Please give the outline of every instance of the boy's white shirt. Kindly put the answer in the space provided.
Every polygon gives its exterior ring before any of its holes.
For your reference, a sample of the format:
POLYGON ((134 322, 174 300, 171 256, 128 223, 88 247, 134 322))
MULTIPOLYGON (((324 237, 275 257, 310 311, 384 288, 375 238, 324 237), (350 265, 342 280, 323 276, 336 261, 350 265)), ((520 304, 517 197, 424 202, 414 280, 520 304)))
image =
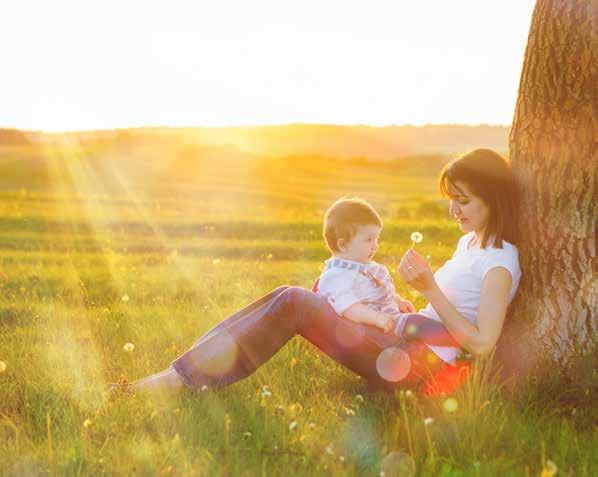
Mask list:
POLYGON ((376 311, 390 314, 394 316, 403 315, 399 310, 396 300, 396 290, 390 274, 386 267, 373 261, 366 264, 336 257, 332 257, 324 262, 325 268, 319 279, 318 286, 318 293, 326 298, 337 314, 341 315, 351 306, 357 303, 361 303, 376 311))

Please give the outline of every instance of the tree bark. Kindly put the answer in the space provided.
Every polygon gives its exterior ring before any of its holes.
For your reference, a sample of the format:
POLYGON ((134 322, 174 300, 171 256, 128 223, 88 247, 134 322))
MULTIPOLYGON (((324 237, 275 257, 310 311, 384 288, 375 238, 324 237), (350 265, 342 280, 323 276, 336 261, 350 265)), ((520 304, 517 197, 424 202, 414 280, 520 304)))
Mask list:
POLYGON ((510 376, 520 377, 552 370, 576 380, 577 363, 595 359, 598 339, 598 268, 597 264, 598 204, 598 0, 538 0, 533 13, 510 138, 510 155, 520 194, 520 232, 519 257, 522 270, 522 279, 517 296, 510 309, 496 355, 510 376))

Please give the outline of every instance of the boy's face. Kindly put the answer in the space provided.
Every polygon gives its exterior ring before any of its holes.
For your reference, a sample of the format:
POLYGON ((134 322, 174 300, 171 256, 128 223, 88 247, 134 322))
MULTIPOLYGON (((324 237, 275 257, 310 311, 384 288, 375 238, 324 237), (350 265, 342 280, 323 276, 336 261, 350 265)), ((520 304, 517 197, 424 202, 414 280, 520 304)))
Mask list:
POLYGON ((354 236, 348 241, 340 239, 338 245, 340 251, 337 255, 345 259, 363 263, 368 263, 373 259, 378 247, 378 239, 381 232, 381 227, 374 225, 363 225, 358 227, 354 236))

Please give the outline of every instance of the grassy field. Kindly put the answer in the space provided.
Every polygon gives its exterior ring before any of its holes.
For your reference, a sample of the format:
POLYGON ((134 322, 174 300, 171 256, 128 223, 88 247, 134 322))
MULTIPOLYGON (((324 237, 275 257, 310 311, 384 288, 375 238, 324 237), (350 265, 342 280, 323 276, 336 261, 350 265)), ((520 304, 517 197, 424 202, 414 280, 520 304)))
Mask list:
MULTIPOLYGON (((479 363, 467 384, 452 397, 429 398, 404 390, 391 394, 374 394, 364 382, 297 337, 251 377, 219 392, 155 397, 136 395, 107 399, 106 384, 124 375, 129 381, 163 369, 201 334, 240 307, 282 283, 310 287, 327 255, 321 237, 321 214, 334 198, 346 194, 367 197, 381 212, 386 223, 377 260, 391 267, 409 245, 409 233, 421 231, 425 239, 418 247, 435 268, 449 258, 460 234, 436 193, 435 172, 418 163, 410 166, 362 161, 340 162, 319 157, 233 161, 225 158, 195 164, 191 158, 166 158, 160 169, 135 159, 135 151, 96 155, 77 145, 46 146, 33 154, 16 148, 0 150, 3 189, 0 193, 0 360, 7 366, 0 374, 0 475, 171 475, 175 476, 268 475, 414 475, 447 476, 564 475, 589 476, 598 474, 596 416, 592 404, 568 406, 555 393, 542 394, 532 386, 516 396, 507 396, 479 363), (125 343, 134 343, 134 351, 124 351, 125 343)), ((423 299, 397 280, 398 291, 422 307, 423 299)))

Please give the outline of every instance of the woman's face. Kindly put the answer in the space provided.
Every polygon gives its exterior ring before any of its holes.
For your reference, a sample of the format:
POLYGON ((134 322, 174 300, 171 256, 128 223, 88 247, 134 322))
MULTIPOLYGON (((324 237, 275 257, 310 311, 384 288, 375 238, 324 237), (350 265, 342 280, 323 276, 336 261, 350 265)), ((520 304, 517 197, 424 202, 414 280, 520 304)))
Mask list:
POLYGON ((449 182, 448 186, 450 197, 449 214, 458 220, 461 230, 466 233, 473 231, 481 235, 489 221, 489 207, 481 198, 473 194, 465 182, 457 181, 453 184, 449 182))

